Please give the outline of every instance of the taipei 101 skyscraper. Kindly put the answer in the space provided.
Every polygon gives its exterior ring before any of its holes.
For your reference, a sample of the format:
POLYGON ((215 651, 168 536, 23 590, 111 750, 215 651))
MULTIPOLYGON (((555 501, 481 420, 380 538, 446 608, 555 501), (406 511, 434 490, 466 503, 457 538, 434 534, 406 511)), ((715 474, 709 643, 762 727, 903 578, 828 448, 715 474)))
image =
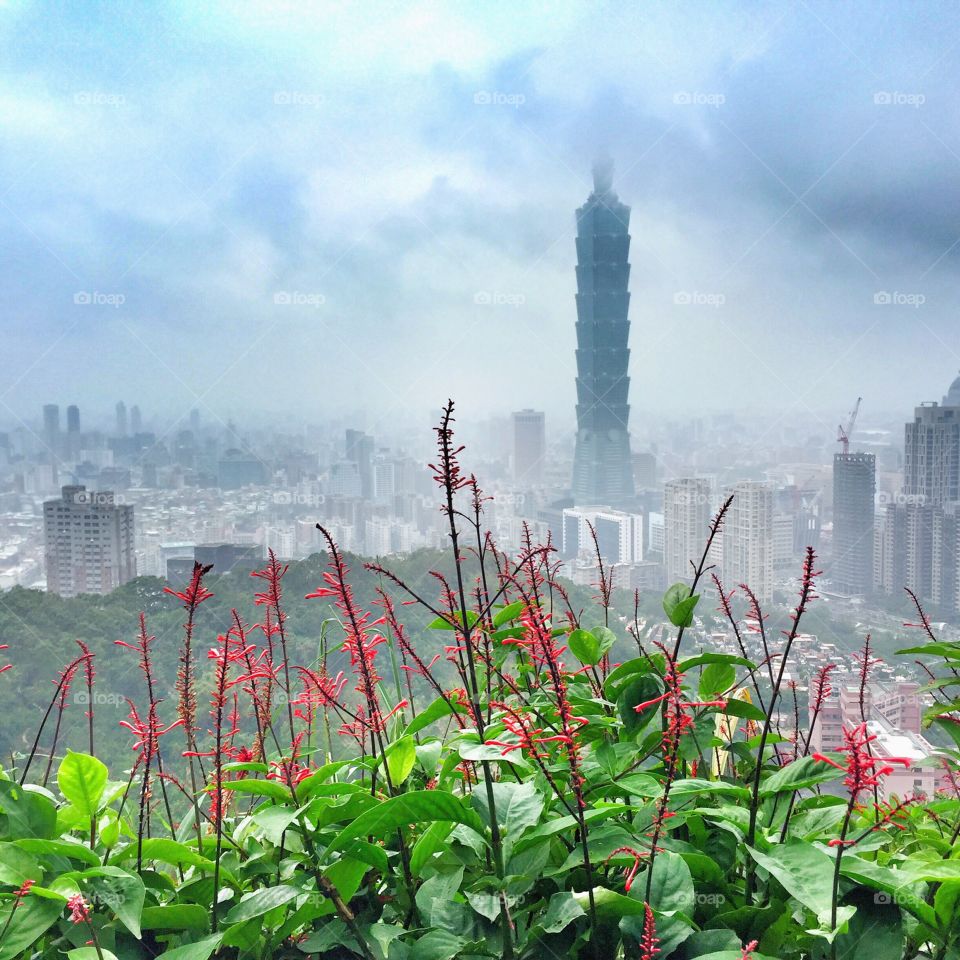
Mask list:
POLYGON ((572 494, 576 505, 628 506, 634 495, 628 419, 629 303, 629 207, 620 202, 612 187, 613 163, 599 160, 593 168, 594 189, 584 205, 577 210, 577 293, 576 297, 577 315, 577 431, 572 494))

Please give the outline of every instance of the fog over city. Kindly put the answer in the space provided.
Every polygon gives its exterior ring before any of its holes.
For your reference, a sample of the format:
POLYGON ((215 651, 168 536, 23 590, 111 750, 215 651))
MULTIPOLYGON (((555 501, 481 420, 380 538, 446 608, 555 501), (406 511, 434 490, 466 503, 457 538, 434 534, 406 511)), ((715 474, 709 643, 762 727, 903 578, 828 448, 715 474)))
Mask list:
POLYGON ((139 403, 157 433, 170 430, 195 407, 222 421, 300 424, 363 413, 369 425, 422 425, 449 394, 469 418, 542 408, 557 429, 574 430, 576 209, 589 195, 594 158, 607 154, 615 162, 614 189, 631 211, 631 429, 641 435, 652 417, 737 411, 810 424, 826 441, 857 395, 865 397, 863 423, 897 424, 921 400, 939 399, 960 366, 955 323, 960 236, 957 5, 797 2, 745 4, 389 4, 271 3, 54 5, 13 0, 0 6, 0 82, 3 365, 0 424, 37 428, 42 403, 77 403, 106 426, 118 397, 139 403))

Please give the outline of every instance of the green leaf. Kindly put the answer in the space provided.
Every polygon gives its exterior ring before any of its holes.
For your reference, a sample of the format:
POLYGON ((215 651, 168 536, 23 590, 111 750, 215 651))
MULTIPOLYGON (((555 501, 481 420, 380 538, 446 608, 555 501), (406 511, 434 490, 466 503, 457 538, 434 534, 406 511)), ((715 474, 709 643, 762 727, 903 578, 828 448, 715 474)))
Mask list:
POLYGON ((216 934, 194 943, 183 945, 172 950, 163 951, 162 957, 166 960, 207 960, 219 946, 222 938, 222 934, 216 934))
POLYGON ((451 960, 466 946, 467 942, 464 938, 442 929, 435 929, 427 933, 414 944, 410 956, 420 960, 451 960))
MULTIPOLYGON (((844 776, 844 772, 823 761, 815 760, 811 755, 798 759, 780 768, 774 773, 762 780, 759 792, 761 796, 768 796, 780 792, 791 792, 834 780, 844 776)), ((830 754, 830 758, 842 763, 846 760, 842 754, 830 754)))
POLYGON ((165 905, 144 907, 141 916, 141 928, 146 931, 189 931, 206 932, 209 927, 209 911, 199 904, 187 903, 174 903, 165 905))
POLYGON ((0 845, 0 883, 7 884, 14 887, 19 887, 28 879, 38 883, 42 879, 44 871, 36 859, 17 844, 3 841, 0 845))
POLYGON ((752 661, 736 655, 713 653, 702 653, 678 662, 678 670, 683 674, 698 666, 708 664, 728 664, 732 666, 741 666, 751 669, 756 669, 756 664, 752 661))
MULTIPOLYGON (((536 826, 544 809, 545 801, 532 782, 518 783, 507 781, 502 781, 491 784, 498 823, 504 827, 506 835, 512 839, 517 839, 526 828, 536 826)), ((477 790, 471 796, 471 802, 486 824, 490 821, 490 812, 485 791, 477 790)))
POLYGON ((701 675, 698 689, 702 700, 714 700, 718 698, 732 687, 736 679, 736 670, 731 664, 714 663, 706 666, 701 675))
MULTIPOLYGON (((640 899, 623 895, 603 887, 593 887, 594 900, 598 916, 605 919, 612 918, 618 919, 628 916, 643 916, 645 912, 645 903, 640 899)), ((589 909, 589 895, 587 891, 579 892, 573 891, 572 896, 585 912, 589 909)))
POLYGON ((518 617, 523 611, 525 605, 523 601, 516 601, 505 606, 497 612, 493 619, 493 625, 495 628, 512 621, 518 617))
POLYGON ((61 792, 66 799, 86 817, 91 817, 96 814, 108 780, 108 769, 99 759, 82 753, 68 752, 62 761, 58 770, 57 779, 61 792))
MULTIPOLYGON (((238 793, 266 796, 280 803, 293 802, 290 789, 278 781, 270 780, 262 780, 249 778, 241 780, 222 783, 222 790, 238 793)), ((211 787, 206 788, 208 793, 215 788, 211 787)))
MULTIPOLYGON (((174 866, 194 866, 210 872, 214 869, 213 861, 201 856, 196 850, 185 844, 166 838, 147 838, 143 840, 142 849, 144 861, 157 861, 174 866)), ((137 856, 137 844, 131 843, 116 853, 111 859, 111 864, 118 864, 137 856)))
POLYGON ((229 924, 240 923, 263 915, 275 908, 289 902, 302 893, 300 889, 287 885, 281 885, 259 889, 246 896, 230 910, 224 921, 229 924))
POLYGON ((66 954, 69 960, 102 960, 117 960, 116 955, 110 951, 101 947, 99 952, 95 947, 82 947, 68 950, 66 954))
POLYGON ((0 947, 0 960, 11 960, 22 953, 39 939, 63 914, 64 904, 62 899, 46 899, 31 894, 14 910, 12 919, 10 919, 12 907, 9 906, 0 911, 0 929, 6 930, 0 947))
POLYGON ((584 909, 571 891, 562 891, 553 894, 550 899, 547 910, 539 924, 545 933, 550 934, 559 933, 575 920, 586 915, 584 909))
POLYGON ((53 802, 45 795, 20 786, 10 781, 0 781, 0 807, 6 819, 5 828, 7 839, 16 840, 23 838, 51 839, 57 835, 57 811, 53 802))
POLYGON ((337 834, 328 846, 321 859, 333 851, 344 849, 347 844, 358 838, 370 836, 381 837, 398 828, 412 824, 442 821, 461 823, 484 835, 484 825, 476 813, 457 798, 448 793, 436 791, 414 791, 385 800, 362 814, 337 834))
POLYGON ((617 708, 627 736, 633 737, 640 733, 658 714, 657 706, 652 705, 637 713, 635 707, 655 699, 662 694, 661 686, 652 675, 647 674, 638 676, 624 685, 617 701, 617 708))
POLYGON ((616 644, 616 634, 606 626, 600 625, 593 628, 591 632, 597 639, 599 646, 601 658, 607 654, 616 644))
POLYGON ((416 876, 420 876, 424 867, 430 861, 434 854, 443 849, 445 842, 453 827, 451 822, 438 821, 429 825, 415 843, 411 853, 410 862, 411 872, 416 876))
POLYGON ((97 866, 101 862, 97 854, 84 844, 77 841, 28 838, 24 838, 14 841, 16 846, 36 856, 59 856, 82 861, 91 866, 97 866))
POLYGON ((397 787, 403 784, 409 776, 416 761, 416 746, 413 737, 409 735, 405 735, 386 749, 386 765, 393 787, 397 787))
POLYGON ((140 917, 145 898, 145 889, 143 881, 140 877, 115 866, 104 866, 85 870, 79 875, 88 880, 96 896, 97 902, 113 912, 120 921, 136 938, 140 938, 140 917))
POLYGON ((425 710, 419 711, 403 731, 403 736, 411 736, 426 728, 436 721, 450 715, 455 710, 459 713, 466 713, 466 707, 438 696, 425 710))
POLYGON ((570 634, 568 640, 569 649, 582 664, 592 666, 598 664, 602 658, 600 642, 592 633, 582 629, 575 629, 570 634))
POLYGON ((831 897, 834 860, 821 850, 807 843, 790 841, 786 844, 774 847, 768 855, 747 846, 749 853, 756 863, 779 881, 786 891, 815 913, 819 919, 830 916, 832 903, 831 897))
POLYGON ((679 581, 671 586, 666 592, 663 598, 663 608, 671 623, 678 627, 688 627, 692 622, 694 609, 698 603, 699 595, 692 595, 689 586, 679 581))

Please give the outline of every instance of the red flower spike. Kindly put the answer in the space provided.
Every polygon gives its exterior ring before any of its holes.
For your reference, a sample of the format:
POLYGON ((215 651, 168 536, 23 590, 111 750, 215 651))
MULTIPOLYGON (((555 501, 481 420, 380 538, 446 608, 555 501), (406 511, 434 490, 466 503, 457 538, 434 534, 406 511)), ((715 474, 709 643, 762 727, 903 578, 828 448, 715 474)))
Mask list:
POLYGON ((658 946, 660 940, 656 935, 655 922, 653 912, 649 904, 645 904, 644 920, 643 929, 640 940, 640 960, 654 960, 654 957, 661 952, 658 946))

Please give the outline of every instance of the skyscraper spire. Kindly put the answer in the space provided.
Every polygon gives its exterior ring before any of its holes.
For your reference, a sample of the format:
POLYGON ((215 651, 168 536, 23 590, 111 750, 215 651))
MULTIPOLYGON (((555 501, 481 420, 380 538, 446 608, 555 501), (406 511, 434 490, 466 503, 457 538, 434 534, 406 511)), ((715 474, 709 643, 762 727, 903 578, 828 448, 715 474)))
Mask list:
POLYGON ((620 202, 612 186, 613 163, 607 158, 593 164, 594 191, 577 213, 577 324, 577 436, 572 493, 576 504, 626 505, 634 495, 628 424, 629 300, 629 208, 620 202))

